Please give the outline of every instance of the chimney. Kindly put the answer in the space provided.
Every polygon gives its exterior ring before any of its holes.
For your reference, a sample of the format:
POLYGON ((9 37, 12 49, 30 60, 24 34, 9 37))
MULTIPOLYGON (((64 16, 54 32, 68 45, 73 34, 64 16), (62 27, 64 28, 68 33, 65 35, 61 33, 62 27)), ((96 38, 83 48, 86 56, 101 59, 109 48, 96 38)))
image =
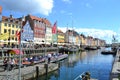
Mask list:
POLYGON ((10 15, 10 18, 13 18, 13 15, 10 15))
POLYGON ((0 14, 2 14, 2 6, 0 6, 0 14))

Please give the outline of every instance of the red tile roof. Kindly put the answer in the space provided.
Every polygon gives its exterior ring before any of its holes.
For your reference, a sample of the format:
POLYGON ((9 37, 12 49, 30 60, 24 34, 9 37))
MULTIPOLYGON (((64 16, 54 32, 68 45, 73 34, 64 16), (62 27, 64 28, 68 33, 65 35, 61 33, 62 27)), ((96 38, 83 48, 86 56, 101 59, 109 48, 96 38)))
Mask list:
POLYGON ((46 18, 42 18, 42 20, 43 20, 45 24, 51 25, 51 24, 46 18))
POLYGON ((49 22, 50 21, 45 18, 41 18, 31 15, 29 15, 32 20, 37 20, 43 22, 48 25, 51 25, 51 23, 49 22))
POLYGON ((35 20, 42 21, 42 18, 40 18, 35 16, 29 15, 32 20, 35 20))
POLYGON ((10 20, 14 20, 17 24, 19 21, 17 18, 13 18, 5 16, 2 16, 2 21, 8 21, 8 19, 10 20))
POLYGON ((59 33, 64 33, 59 29, 56 31, 59 33))

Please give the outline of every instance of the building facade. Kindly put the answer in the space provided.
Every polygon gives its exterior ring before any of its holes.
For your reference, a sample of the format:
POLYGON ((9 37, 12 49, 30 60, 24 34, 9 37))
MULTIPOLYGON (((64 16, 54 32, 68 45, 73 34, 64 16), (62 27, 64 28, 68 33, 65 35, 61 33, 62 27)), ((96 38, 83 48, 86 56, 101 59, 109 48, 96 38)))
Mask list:
POLYGON ((8 45, 9 45, 9 46, 13 44, 17 44, 17 39, 15 35, 17 30, 20 30, 20 22, 17 18, 13 18, 13 17, 11 14, 10 17, 2 16, 2 21, 0 23, 1 24, 0 27, 0 33, 2 37, 1 36, 0 39, 4 41, 4 43, 2 44, 8 45), (2 36, 2 35, 3 35, 4 36, 2 36))
POLYGON ((43 18, 43 20, 45 23, 45 41, 44 39, 45 43, 46 44, 50 45, 52 42, 52 26, 50 22, 45 18, 43 18))
POLYGON ((34 34, 29 22, 30 21, 26 21, 24 24, 26 25, 23 25, 23 30, 21 34, 22 36, 21 35, 21 40, 24 44, 24 41, 31 42, 35 41, 34 40, 34 34))
POLYGON ((29 15, 27 16, 26 17, 26 18, 30 23, 32 30, 33 28, 34 36, 34 43, 36 44, 40 44, 44 43, 45 37, 45 25, 46 25, 43 20, 43 19, 35 16, 29 15))
POLYGON ((63 45, 65 42, 65 35, 59 28, 57 31, 58 37, 57 35, 58 39, 57 37, 58 41, 57 39, 58 42, 58 45, 63 45))

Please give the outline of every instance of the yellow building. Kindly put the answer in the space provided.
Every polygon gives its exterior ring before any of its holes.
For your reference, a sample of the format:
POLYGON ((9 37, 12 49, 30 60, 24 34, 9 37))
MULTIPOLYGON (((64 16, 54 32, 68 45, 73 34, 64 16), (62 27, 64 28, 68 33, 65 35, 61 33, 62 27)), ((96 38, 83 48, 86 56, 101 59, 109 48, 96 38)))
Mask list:
POLYGON ((17 29, 19 32, 20 28, 20 23, 19 19, 13 18, 13 17, 11 14, 10 17, 2 16, 2 20, 0 22, 0 39, 1 41, 0 42, 3 44, 8 45, 17 44, 18 41, 17 40, 16 36, 15 36, 17 29))
POLYGON ((80 42, 81 46, 85 46, 87 44, 87 40, 85 36, 82 34, 81 33, 80 38, 81 44, 80 42))
POLYGON ((64 44, 65 40, 65 35, 64 34, 61 30, 57 30, 58 36, 57 40, 58 38, 58 45, 60 45, 64 44))

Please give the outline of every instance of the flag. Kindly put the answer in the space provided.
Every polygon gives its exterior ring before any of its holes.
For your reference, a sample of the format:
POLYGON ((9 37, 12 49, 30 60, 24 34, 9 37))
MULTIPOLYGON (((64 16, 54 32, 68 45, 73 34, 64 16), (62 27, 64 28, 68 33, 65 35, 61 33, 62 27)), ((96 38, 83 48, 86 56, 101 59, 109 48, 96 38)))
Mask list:
POLYGON ((53 26, 52 29, 52 34, 56 34, 57 32, 57 21, 56 21, 53 26))
POLYGON ((20 31, 17 30, 15 36, 16 34, 19 44, 20 42, 20 35, 21 35, 20 31))
POLYGON ((2 14, 2 6, 0 6, 0 14, 2 14))

